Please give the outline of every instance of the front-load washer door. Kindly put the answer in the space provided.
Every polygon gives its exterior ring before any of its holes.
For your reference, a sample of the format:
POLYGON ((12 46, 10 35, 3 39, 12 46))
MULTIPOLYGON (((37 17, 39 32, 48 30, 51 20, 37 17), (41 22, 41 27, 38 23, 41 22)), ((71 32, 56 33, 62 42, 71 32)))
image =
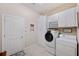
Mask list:
POLYGON ((44 43, 47 47, 54 48, 55 48, 56 43, 56 39, 58 36, 58 32, 57 31, 53 31, 49 32, 47 31, 45 35, 46 35, 45 41, 45 43, 44 43), (52 38, 50 39, 47 35, 50 35, 47 33, 49 33, 53 36, 53 40, 52 38), (49 40, 51 41, 46 41, 49 40), (46 40, 46 38, 47 38, 47 39, 46 40))
POLYGON ((46 35, 45 33, 45 38, 47 42, 52 42, 53 40, 53 36, 51 32, 52 31, 47 31, 46 35))

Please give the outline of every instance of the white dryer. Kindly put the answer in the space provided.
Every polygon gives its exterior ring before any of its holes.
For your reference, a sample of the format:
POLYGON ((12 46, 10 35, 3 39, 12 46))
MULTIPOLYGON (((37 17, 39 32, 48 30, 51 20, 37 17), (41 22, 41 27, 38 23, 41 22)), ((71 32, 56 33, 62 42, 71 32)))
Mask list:
POLYGON ((76 36, 68 35, 64 35, 64 36, 56 39, 56 56, 77 56, 77 45, 76 36))

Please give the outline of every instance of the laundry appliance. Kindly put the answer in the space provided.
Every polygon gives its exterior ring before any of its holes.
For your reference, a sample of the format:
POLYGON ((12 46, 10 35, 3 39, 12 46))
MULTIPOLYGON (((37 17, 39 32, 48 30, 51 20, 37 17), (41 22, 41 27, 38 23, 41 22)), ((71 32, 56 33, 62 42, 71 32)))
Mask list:
POLYGON ((45 47, 50 54, 55 55, 56 55, 56 38, 58 38, 58 31, 50 30, 51 31, 47 31, 45 35, 45 43, 44 41, 45 47))
POLYGON ((75 35, 71 35, 65 34, 65 35, 60 37, 56 39, 56 56, 77 56, 77 43, 76 36, 75 35))
POLYGON ((44 16, 40 16, 40 19, 38 21, 38 44, 44 47, 46 49, 44 50, 48 50, 46 51, 53 55, 56 55, 56 50, 55 52, 56 49, 55 48, 56 42, 55 44, 56 39, 58 36, 58 31, 56 30, 51 30, 48 28, 47 27, 47 18, 44 16))

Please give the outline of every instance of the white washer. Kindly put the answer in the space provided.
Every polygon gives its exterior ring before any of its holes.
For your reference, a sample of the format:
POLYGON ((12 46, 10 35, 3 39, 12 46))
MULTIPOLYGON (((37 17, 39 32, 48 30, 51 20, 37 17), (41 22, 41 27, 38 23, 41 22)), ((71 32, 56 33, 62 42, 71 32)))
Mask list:
MULTIPOLYGON (((45 42, 44 43, 45 44, 45 47, 49 53, 53 55, 56 55, 55 51, 56 52, 56 48, 55 48, 56 47, 56 39, 58 37, 58 31, 53 31, 53 30, 51 30, 49 35, 47 32, 48 36, 47 37, 45 37, 45 42), (52 35, 52 37, 51 36, 52 35), (46 38, 48 38, 46 39, 46 38), (49 39, 47 40, 47 39, 49 39), (53 37, 53 38, 52 37, 53 37)), ((45 35, 46 36, 46 34, 45 35)))
MULTIPOLYGON (((49 52, 51 55, 55 55, 55 38, 58 37, 58 31, 51 30, 51 33, 53 35, 53 40, 51 40, 51 42, 49 42, 45 39, 45 34, 47 33, 47 26, 46 25, 47 25, 46 23, 48 22, 46 20, 47 18, 45 16, 40 16, 40 19, 38 20, 38 42, 37 43, 41 46, 44 47, 46 51, 49 52)), ((50 40, 49 41, 50 41, 50 40)))
POLYGON ((77 45, 76 36, 75 38, 71 36, 72 37, 61 37, 56 39, 56 56, 77 56, 77 45))
MULTIPOLYGON (((56 39, 58 36, 58 31, 55 31, 51 30, 51 33, 53 37, 53 41, 52 39, 50 42, 46 40, 46 37, 45 40, 45 45, 49 47, 54 48, 55 47, 55 43, 56 39)), ((50 39, 49 37, 48 39, 50 39)))
MULTIPOLYGON (((52 55, 56 55, 56 38, 58 38, 58 31, 55 31, 51 30, 51 33, 53 37, 53 41, 52 39, 50 42, 46 40, 45 35, 47 32, 45 33, 40 34, 40 38, 42 38, 37 41, 39 41, 39 45, 45 48, 46 51, 47 49, 47 53, 48 52, 52 55)), ((50 38, 49 37, 49 39, 50 39, 50 38)))

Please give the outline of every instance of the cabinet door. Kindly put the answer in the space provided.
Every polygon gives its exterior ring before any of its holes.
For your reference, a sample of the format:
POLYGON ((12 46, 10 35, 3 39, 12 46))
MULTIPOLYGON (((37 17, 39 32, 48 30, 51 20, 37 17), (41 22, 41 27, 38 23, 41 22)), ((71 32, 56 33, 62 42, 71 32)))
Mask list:
POLYGON ((76 10, 74 9, 70 9, 65 11, 63 17, 64 15, 65 27, 72 27, 77 26, 76 21, 76 10))
POLYGON ((54 21, 58 21, 58 14, 55 14, 49 17, 49 21, 53 22, 54 21))
POLYGON ((58 14, 58 27, 65 27, 65 23, 64 16, 64 12, 62 12, 58 14))
MULTIPOLYGON (((49 28, 50 27, 50 23, 53 23, 58 22, 58 14, 53 14, 55 15, 48 16, 47 23, 48 24, 47 27, 49 28)), ((57 25, 57 27, 58 27, 58 26, 57 25)))
POLYGON ((66 10, 58 14, 59 15, 58 19, 58 23, 59 27, 72 27, 77 26, 77 23, 76 12, 75 8, 73 9, 66 10))

